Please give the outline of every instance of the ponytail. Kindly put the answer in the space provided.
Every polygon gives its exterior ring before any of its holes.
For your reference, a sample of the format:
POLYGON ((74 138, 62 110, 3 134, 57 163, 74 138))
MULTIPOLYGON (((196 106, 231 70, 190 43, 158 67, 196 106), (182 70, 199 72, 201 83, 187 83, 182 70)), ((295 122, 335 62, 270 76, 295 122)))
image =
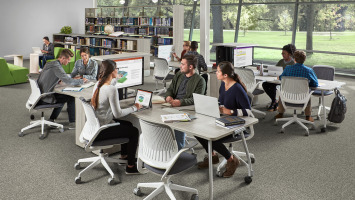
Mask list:
POLYGON ((246 93, 247 91, 245 84, 241 81, 241 80, 239 76, 239 75, 234 72, 234 67, 231 62, 225 61, 223 61, 218 64, 218 65, 222 73, 223 74, 227 74, 229 78, 231 78, 241 85, 245 91, 246 93))
POLYGON ((246 93, 247 93, 247 89, 246 86, 241 80, 239 76, 239 75, 234 72, 233 73, 233 77, 230 78, 232 78, 238 83, 242 86, 246 93))

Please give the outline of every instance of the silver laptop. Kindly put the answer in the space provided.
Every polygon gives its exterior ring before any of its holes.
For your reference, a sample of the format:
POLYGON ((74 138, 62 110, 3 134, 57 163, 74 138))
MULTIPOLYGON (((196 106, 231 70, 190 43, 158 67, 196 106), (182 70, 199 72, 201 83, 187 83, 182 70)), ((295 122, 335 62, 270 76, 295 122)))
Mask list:
POLYGON ((40 47, 32 47, 33 53, 40 55, 43 55, 41 51, 40 47))
POLYGON ((267 67, 268 71, 268 76, 273 76, 277 77, 281 75, 283 71, 283 67, 279 66, 269 66, 267 67))
POLYGON ((219 109, 218 100, 217 98, 193 93, 193 95, 195 110, 196 113, 205 115, 210 116, 216 118, 220 118, 220 113, 219 109))

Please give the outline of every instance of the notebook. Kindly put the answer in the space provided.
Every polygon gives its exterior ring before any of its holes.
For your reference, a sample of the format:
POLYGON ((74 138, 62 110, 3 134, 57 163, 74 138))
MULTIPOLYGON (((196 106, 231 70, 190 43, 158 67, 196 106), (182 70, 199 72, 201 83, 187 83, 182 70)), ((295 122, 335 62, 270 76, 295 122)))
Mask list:
POLYGON ((141 110, 149 108, 151 108, 153 92, 145 90, 139 89, 137 89, 137 93, 135 94, 137 94, 135 99, 135 103, 137 103, 143 106, 144 107, 139 110, 141 110))
POLYGON ((235 125, 244 124, 245 122, 245 120, 237 116, 223 116, 225 117, 218 118, 216 119, 216 123, 223 126, 231 126, 235 125))
POLYGON ((32 47, 33 51, 33 53, 40 55, 40 56, 44 54, 42 53, 40 47, 32 47))
POLYGON ((196 113, 205 115, 213 117, 218 118, 220 117, 220 113, 219 109, 218 100, 217 98, 193 93, 194 104, 195 106, 195 111, 196 113))

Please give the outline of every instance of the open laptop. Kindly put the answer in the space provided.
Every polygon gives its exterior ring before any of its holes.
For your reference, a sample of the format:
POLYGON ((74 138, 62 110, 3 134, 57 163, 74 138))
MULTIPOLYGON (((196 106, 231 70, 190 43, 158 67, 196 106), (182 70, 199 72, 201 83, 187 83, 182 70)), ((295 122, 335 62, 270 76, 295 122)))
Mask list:
POLYGON ((217 98, 193 93, 193 95, 195 110, 196 113, 205 115, 210 116, 216 118, 220 118, 220 113, 219 109, 218 100, 217 98))
POLYGON ((268 72, 268 76, 273 76, 277 77, 281 75, 283 71, 283 67, 279 66, 268 66, 267 68, 268 72))
POLYGON ((152 99, 153 93, 154 92, 145 90, 139 89, 137 89, 136 97, 135 99, 135 103, 137 103, 143 106, 144 107, 139 110, 141 110, 149 108, 153 107, 152 106, 152 99))
POLYGON ((33 53, 40 55, 40 56, 44 54, 42 53, 40 47, 32 47, 33 53))

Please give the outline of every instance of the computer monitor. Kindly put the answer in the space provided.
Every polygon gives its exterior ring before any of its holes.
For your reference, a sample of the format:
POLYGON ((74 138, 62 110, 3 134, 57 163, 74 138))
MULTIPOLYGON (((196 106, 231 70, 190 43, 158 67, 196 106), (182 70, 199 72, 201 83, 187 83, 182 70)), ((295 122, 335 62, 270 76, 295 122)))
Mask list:
POLYGON ((249 66, 253 64, 253 47, 237 47, 235 48, 234 49, 234 67, 240 67, 249 66))
POLYGON ((142 57, 135 57, 133 58, 115 59, 116 64, 119 70, 118 71, 119 77, 117 80, 116 88, 125 88, 134 86, 143 85, 144 81, 144 75, 143 77, 144 67, 144 58, 142 57))

